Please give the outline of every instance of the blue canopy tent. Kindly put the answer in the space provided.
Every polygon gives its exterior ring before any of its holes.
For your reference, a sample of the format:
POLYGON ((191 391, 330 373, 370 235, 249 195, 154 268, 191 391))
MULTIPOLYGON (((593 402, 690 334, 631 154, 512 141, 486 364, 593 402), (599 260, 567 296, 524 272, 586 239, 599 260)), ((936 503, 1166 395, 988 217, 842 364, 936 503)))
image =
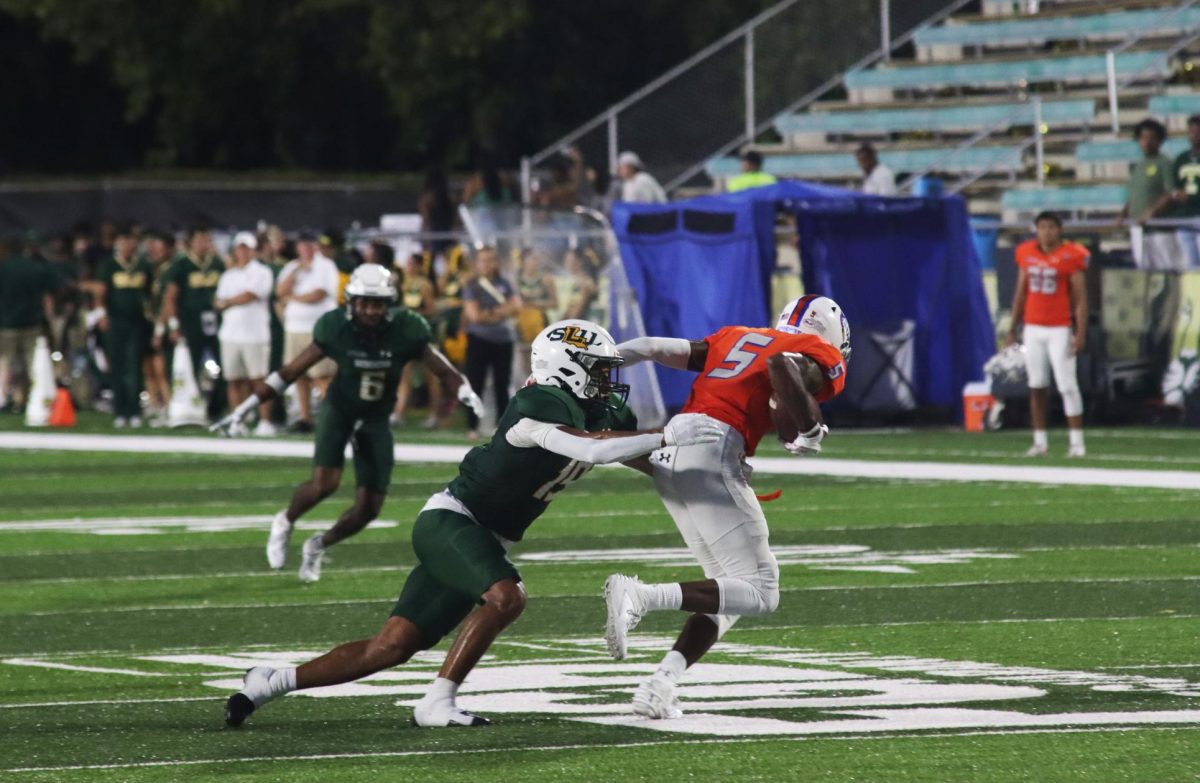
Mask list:
MULTIPOLYGON (((636 294, 647 334, 701 338, 728 324, 767 325, 775 322, 770 307, 770 275, 775 263, 774 218, 780 209, 796 216, 805 291, 831 296, 842 305, 851 324, 853 356, 843 404, 863 411, 958 405, 963 384, 982 377, 982 365, 995 349, 994 335, 964 201, 958 196, 935 198, 883 198, 811 183, 783 182, 766 187, 660 205, 618 203, 613 209, 613 223, 629 284, 636 294)), ((659 377, 666 406, 677 409, 685 402, 693 375, 660 368, 659 377)))

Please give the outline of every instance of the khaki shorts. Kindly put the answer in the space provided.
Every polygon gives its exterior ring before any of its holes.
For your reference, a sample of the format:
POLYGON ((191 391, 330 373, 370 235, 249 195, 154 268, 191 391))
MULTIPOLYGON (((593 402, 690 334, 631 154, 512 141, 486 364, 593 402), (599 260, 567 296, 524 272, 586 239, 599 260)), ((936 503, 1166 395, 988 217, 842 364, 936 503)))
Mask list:
MULTIPOLYGON (((284 336, 283 365, 291 362, 311 344, 313 338, 311 333, 300 333, 286 332, 284 336)), ((333 359, 324 358, 310 368, 307 372, 308 378, 324 378, 331 377, 336 374, 337 366, 333 359)))
POLYGON ((225 341, 220 344, 222 372, 226 380, 234 381, 241 380, 258 380, 266 377, 269 365, 270 343, 241 343, 225 341))
POLYGON ((41 328, 37 326, 12 329, 0 329, 0 365, 4 365, 15 374, 18 366, 23 369, 25 377, 28 377, 32 365, 33 355, 37 337, 42 333, 41 328))

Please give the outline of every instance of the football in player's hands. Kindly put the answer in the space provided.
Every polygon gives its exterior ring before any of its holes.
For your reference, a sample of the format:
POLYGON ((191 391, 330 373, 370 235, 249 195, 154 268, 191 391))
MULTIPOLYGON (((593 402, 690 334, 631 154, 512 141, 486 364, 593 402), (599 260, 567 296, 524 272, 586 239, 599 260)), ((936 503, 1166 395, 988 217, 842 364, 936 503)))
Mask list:
POLYGON ((769 401, 769 406, 771 419, 780 440, 786 443, 794 440, 800 433, 799 425, 792 413, 783 406, 777 394, 773 394, 769 401))

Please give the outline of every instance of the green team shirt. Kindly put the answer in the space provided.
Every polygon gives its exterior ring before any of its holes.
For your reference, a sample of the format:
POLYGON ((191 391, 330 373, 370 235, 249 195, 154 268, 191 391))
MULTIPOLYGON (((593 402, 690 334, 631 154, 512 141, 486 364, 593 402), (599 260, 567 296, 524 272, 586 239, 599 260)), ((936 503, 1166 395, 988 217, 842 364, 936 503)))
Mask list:
POLYGON ((1195 217, 1200 216, 1200 154, 1188 149, 1177 156, 1174 166, 1175 186, 1182 190, 1187 198, 1177 206, 1176 215, 1187 217, 1195 217))
POLYGON ((391 318, 379 334, 369 339, 348 319, 344 308, 337 308, 322 315, 314 326, 313 340, 327 357, 335 361, 339 369, 330 386, 328 399, 340 412, 358 419, 387 418, 395 404, 398 386, 403 368, 407 362, 419 359, 432 339, 430 327, 423 317, 406 309, 392 310, 391 318))
POLYGON ((174 283, 180 288, 177 303, 178 317, 184 330, 201 331, 201 313, 213 310, 213 301, 221 273, 225 270, 225 266, 218 256, 211 255, 201 260, 189 255, 181 255, 173 262, 165 274, 164 283, 174 283))
POLYGON ((96 279, 107 286, 105 305, 108 315, 124 322, 140 322, 144 320, 154 271, 145 259, 137 258, 122 262, 113 256, 100 264, 96 279))
POLYGON ((628 407, 593 406, 588 413, 573 396, 555 386, 537 385, 523 388, 515 395, 499 420, 496 432, 489 443, 473 448, 460 464, 459 475, 449 484, 449 491, 470 510, 480 525, 511 541, 519 541, 531 523, 542 514, 555 496, 591 469, 591 465, 537 447, 519 448, 508 443, 507 432, 523 417, 589 431, 638 429, 636 417, 628 407))
POLYGON ((55 291, 56 286, 52 271, 45 264, 19 254, 14 254, 0 261, 0 329, 20 329, 39 325, 43 318, 42 295, 55 291))

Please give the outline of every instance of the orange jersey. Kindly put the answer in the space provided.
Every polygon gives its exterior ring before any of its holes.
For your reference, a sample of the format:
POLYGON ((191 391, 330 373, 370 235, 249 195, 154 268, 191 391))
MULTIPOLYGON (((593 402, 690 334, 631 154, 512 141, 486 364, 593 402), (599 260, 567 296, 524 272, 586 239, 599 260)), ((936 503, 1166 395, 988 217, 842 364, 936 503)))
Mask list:
POLYGON ((807 334, 794 334, 773 329, 729 326, 705 338, 709 348, 704 369, 695 380, 683 412, 706 414, 735 428, 744 438, 747 454, 752 456, 763 435, 774 429, 769 410, 772 387, 767 366, 768 357, 781 353, 800 353, 815 361, 825 372, 825 384, 814 398, 819 402, 831 399, 844 389, 846 368, 839 350, 818 337, 807 334))
POLYGON ((1024 316, 1024 323, 1043 326, 1069 326, 1072 322, 1069 279, 1073 273, 1086 270, 1090 256, 1085 248, 1075 243, 1065 242, 1050 253, 1045 253, 1039 246, 1036 240, 1029 240, 1018 246, 1015 252, 1016 262, 1019 268, 1025 270, 1028 276, 1028 288, 1024 316))

